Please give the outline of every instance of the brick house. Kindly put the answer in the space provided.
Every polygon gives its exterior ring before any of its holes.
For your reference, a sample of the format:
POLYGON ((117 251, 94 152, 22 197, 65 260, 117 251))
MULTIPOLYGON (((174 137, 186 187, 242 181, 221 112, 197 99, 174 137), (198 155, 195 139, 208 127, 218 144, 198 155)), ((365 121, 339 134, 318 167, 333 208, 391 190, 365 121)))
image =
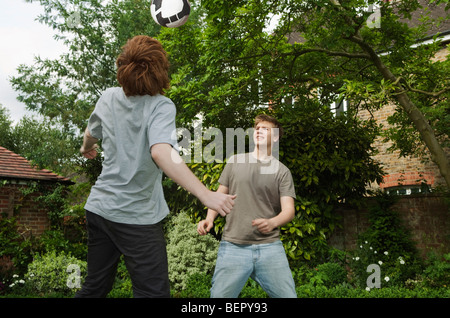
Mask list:
POLYGON ((42 193, 35 191, 29 191, 32 186, 39 185, 38 188, 53 189, 60 185, 65 185, 74 184, 69 179, 58 175, 48 170, 43 170, 37 169, 28 161, 24 158, 0 146, 0 218, 9 217, 16 217, 23 233, 27 235, 39 236, 50 227, 50 221, 48 215, 48 207, 36 200, 42 193))

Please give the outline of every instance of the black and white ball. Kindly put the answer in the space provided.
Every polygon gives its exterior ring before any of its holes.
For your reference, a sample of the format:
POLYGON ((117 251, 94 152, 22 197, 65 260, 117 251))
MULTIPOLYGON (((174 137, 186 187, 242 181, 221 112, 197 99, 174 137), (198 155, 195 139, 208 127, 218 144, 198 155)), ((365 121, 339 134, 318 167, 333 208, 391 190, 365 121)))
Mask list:
POLYGON ((188 19, 190 12, 190 4, 188 0, 152 0, 150 9, 152 17, 156 23, 162 26, 172 28, 178 27, 185 24, 188 19))

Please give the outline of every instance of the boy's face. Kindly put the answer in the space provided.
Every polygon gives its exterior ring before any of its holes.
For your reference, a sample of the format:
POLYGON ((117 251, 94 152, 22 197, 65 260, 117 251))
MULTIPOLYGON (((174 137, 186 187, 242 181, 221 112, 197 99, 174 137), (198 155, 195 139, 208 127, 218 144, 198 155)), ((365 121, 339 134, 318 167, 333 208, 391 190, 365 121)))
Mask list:
POLYGON ((269 150, 273 143, 274 142, 279 138, 275 137, 279 134, 276 134, 274 124, 270 122, 264 121, 260 121, 255 127, 253 137, 255 145, 260 146, 264 145, 268 147, 269 150))

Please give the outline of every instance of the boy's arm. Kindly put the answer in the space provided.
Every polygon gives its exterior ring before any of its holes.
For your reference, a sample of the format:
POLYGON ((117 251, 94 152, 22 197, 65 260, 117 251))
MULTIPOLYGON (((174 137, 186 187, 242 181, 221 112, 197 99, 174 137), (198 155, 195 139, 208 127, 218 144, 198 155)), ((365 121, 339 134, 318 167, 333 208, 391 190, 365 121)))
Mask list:
POLYGON ((151 155, 156 164, 162 169, 167 176, 198 198, 206 207, 216 211, 223 216, 224 216, 230 212, 234 204, 234 200, 235 196, 228 195, 223 193, 210 191, 203 185, 187 166, 179 155, 177 151, 173 149, 171 145, 164 143, 160 143, 152 146, 151 149, 151 155))
MULTIPOLYGON (((219 213, 214 210, 210 209, 209 208, 207 214, 206 218, 198 223, 197 230, 198 234, 202 235, 206 235, 210 230, 212 227, 214 223, 215 218, 217 217, 219 213)), ((217 192, 223 193, 224 194, 228 194, 229 192, 228 187, 221 185, 219 185, 217 192)))
POLYGON ((94 159, 97 155, 97 150, 98 144, 97 146, 98 139, 92 136, 91 135, 88 129, 86 127, 83 139, 83 144, 81 148, 80 149, 81 154, 85 157, 89 159, 94 159))
POLYGON ((294 218, 295 214, 294 198, 288 196, 284 196, 280 198, 281 208, 281 212, 276 216, 272 218, 268 219, 264 219, 262 218, 253 220, 252 223, 253 226, 257 226, 258 230, 262 233, 268 233, 276 228, 284 225, 291 221, 294 218))

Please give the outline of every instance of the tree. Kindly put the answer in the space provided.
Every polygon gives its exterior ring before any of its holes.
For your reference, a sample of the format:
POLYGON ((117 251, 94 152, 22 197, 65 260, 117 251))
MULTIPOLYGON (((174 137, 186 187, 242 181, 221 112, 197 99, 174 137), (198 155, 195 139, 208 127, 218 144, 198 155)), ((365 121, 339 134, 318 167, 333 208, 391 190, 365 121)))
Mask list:
MULTIPOLYGON (((381 18, 379 27, 370 27, 366 24, 374 10, 368 10, 367 2, 359 0, 262 1, 258 0, 244 1, 236 0, 232 1, 204 0, 202 6, 206 13, 204 31, 192 39, 201 49, 195 64, 187 60, 175 77, 173 95, 188 111, 192 109, 199 113, 202 107, 209 111, 204 113, 206 123, 217 126, 245 121, 241 115, 260 110, 258 106, 286 107, 286 101, 294 101, 293 107, 301 107, 302 96, 320 100, 329 105, 344 98, 351 103, 350 113, 357 114, 359 109, 378 109, 390 101, 398 105, 398 112, 389 120, 397 125, 390 132, 390 137, 395 137, 396 145, 402 148, 402 154, 411 154, 422 144, 427 147, 446 182, 450 187, 450 173, 449 160, 443 149, 448 146, 449 74, 449 61, 433 61, 434 55, 441 47, 438 39, 429 44, 416 45, 433 23, 440 23, 425 16, 413 28, 407 24, 413 12, 422 8, 421 3, 416 0, 394 2, 370 1, 372 7, 378 8, 381 18), (270 35, 264 31, 273 15, 280 17, 278 25, 270 35), (418 133, 408 135, 401 132, 411 130, 418 133)), ((163 38, 180 37, 176 29, 161 33, 163 38)), ((426 5, 435 6, 434 1, 425 1, 426 5)))
POLYGON ((143 34, 156 35, 160 27, 151 21, 150 8, 150 1, 136 0, 116 1, 47 0, 27 0, 27 2, 39 2, 45 9, 45 13, 38 17, 39 22, 46 24, 56 31, 55 39, 63 42, 67 46, 68 51, 55 60, 43 59, 37 56, 33 65, 20 65, 18 69, 19 77, 13 77, 11 81, 13 86, 19 93, 18 99, 26 104, 28 109, 36 112, 45 117, 57 120, 66 127, 83 131, 86 125, 86 121, 93 109, 102 91, 111 86, 117 86, 115 66, 115 60, 126 40, 137 34, 143 34))
POLYGON ((358 0, 298 0, 294 1, 228 0, 192 0, 193 13, 185 26, 173 29, 161 28, 153 22, 149 13, 150 0, 101 1, 57 0, 38 0, 47 10, 39 19, 59 32, 55 37, 68 45, 69 52, 56 61, 37 59, 33 66, 20 65, 18 77, 12 79, 13 87, 19 91, 19 99, 44 116, 59 119, 63 125, 84 129, 85 121, 102 90, 116 84, 114 65, 115 58, 126 39, 137 34, 149 34, 161 40, 169 53, 172 64, 172 87, 168 93, 178 106, 178 124, 187 125, 201 113, 205 127, 248 127, 254 114, 261 111, 261 106, 284 107, 294 100, 293 107, 301 107, 301 96, 320 100, 328 105, 345 97, 351 104, 350 112, 356 114, 361 107, 371 110, 379 108, 389 101, 398 105, 398 112, 389 120, 396 125, 389 134, 404 154, 410 154, 423 145, 428 149, 446 182, 450 184, 449 160, 443 149, 448 146, 449 72, 449 61, 437 62, 431 59, 440 47, 438 39, 430 44, 416 45, 434 22, 425 16, 416 27, 410 27, 407 23, 413 12, 421 8, 421 3, 431 6, 439 5, 448 10, 448 0, 409 0, 390 2, 358 0), (367 22, 375 7, 379 9, 381 20, 379 27, 368 27, 367 22), (275 15, 279 23, 270 34, 266 27, 275 15), (405 130, 418 134, 405 134, 405 130))
POLYGON ((35 118, 24 116, 17 124, 13 125, 8 113, 0 104, 0 145, 24 157, 40 169, 48 169, 61 174, 72 173, 79 162, 73 160, 73 154, 72 149, 78 148, 79 138, 71 131, 66 131, 61 127, 55 124, 51 121, 41 121, 35 118))

